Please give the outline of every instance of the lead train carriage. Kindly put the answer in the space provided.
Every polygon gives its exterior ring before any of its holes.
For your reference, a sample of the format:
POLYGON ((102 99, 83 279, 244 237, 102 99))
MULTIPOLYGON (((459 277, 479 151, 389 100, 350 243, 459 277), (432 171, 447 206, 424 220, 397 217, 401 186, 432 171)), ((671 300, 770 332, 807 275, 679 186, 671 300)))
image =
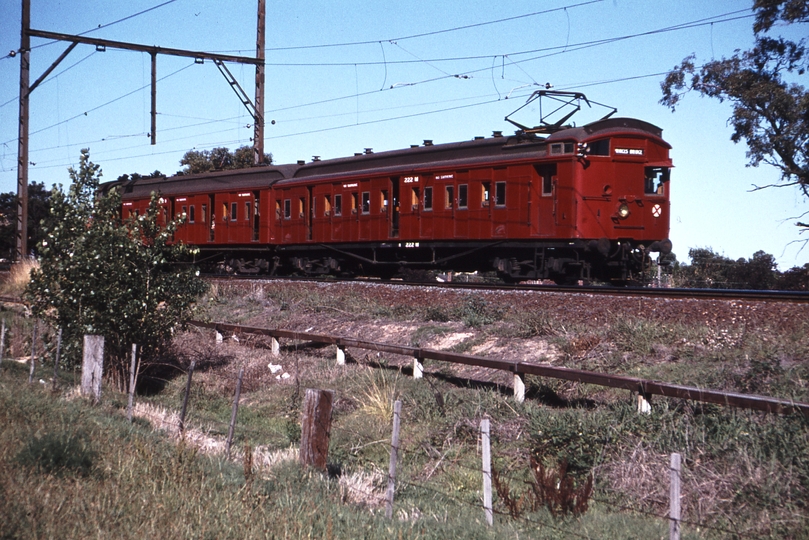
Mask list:
POLYGON ((166 217, 186 216, 174 239, 200 247, 200 262, 241 273, 363 274, 390 277, 402 268, 484 271, 496 270, 504 280, 549 279, 562 283, 593 279, 623 284, 636 280, 645 269, 651 252, 669 253, 669 196, 670 146, 661 138, 662 130, 646 122, 629 118, 607 118, 584 126, 561 128, 546 137, 520 131, 513 136, 478 137, 471 141, 434 145, 430 141, 402 150, 375 153, 369 149, 353 157, 203 174, 155 177, 112 183, 122 189, 124 218, 146 211, 152 192, 158 193, 166 217))

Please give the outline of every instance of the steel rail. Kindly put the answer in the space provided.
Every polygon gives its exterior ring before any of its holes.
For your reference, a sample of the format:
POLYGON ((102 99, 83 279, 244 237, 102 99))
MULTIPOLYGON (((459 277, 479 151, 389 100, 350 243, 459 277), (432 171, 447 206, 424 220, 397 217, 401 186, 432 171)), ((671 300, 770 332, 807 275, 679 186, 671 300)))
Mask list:
POLYGON ((673 288, 620 287, 604 286, 571 286, 524 284, 509 284, 454 282, 429 282, 386 280, 367 278, 358 278, 344 279, 333 277, 271 276, 243 275, 206 275, 206 279, 267 281, 280 280, 326 283, 361 283, 382 284, 396 286, 408 286, 431 287, 467 290, 522 291, 570 294, 578 294, 679 299, 772 301, 788 303, 809 303, 809 292, 799 291, 751 290, 743 289, 707 289, 673 288))
POLYGON ((645 396, 656 395, 781 414, 799 413, 809 418, 809 403, 752 394, 745 394, 694 387, 619 375, 615 375, 536 363, 513 361, 447 352, 437 350, 369 341, 330 335, 220 323, 209 323, 198 321, 188 321, 189 325, 201 328, 213 329, 220 333, 247 334, 314 342, 402 355, 420 359, 429 359, 465 365, 495 369, 523 375, 528 374, 633 391, 645 396))

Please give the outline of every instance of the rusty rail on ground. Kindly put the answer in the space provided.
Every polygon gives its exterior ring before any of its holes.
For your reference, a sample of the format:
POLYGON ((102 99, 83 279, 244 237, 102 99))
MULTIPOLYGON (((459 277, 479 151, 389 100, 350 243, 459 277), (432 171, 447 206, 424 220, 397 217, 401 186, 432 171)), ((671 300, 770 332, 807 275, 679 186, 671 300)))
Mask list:
POLYGON ((658 395, 780 414, 800 413, 809 418, 809 403, 798 402, 766 396, 719 391, 662 382, 535 363, 512 361, 399 345, 367 341, 357 339, 305 332, 262 328, 220 323, 208 323, 197 321, 188 321, 191 326, 236 334, 248 334, 336 345, 340 347, 351 347, 412 357, 420 360, 427 359, 507 371, 519 375, 534 375, 633 391, 645 396, 658 395))

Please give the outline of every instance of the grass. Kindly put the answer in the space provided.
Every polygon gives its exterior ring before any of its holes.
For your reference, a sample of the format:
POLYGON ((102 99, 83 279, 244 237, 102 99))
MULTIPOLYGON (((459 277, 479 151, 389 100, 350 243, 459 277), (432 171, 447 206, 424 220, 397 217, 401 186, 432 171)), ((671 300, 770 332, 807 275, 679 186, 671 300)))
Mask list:
MULTIPOLYGON (((781 417, 655 397, 652 415, 637 415, 629 393, 540 378, 528 378, 530 400, 515 404, 508 388, 461 378, 441 364, 428 364, 424 380, 409 377, 410 358, 361 354, 346 366, 334 366, 334 349, 285 342, 280 359, 272 357, 261 341, 215 347, 209 336, 190 333, 177 338, 182 366, 197 358, 187 422, 190 428, 183 445, 175 433, 176 418, 160 432, 142 415, 131 425, 123 419, 124 396, 105 390, 102 406, 93 408, 65 394, 50 394, 40 385, 27 386, 27 366, 4 362, 0 378, 0 515, 10 537, 159 537, 512 538, 665 538, 668 498, 668 463, 670 452, 681 452, 684 461, 683 498, 684 518, 708 527, 683 526, 683 538, 753 537, 760 538, 799 538, 809 536, 809 423, 801 417, 781 417), (495 528, 486 527, 482 513, 478 425, 483 417, 491 419, 494 466, 514 496, 528 489, 532 459, 555 471, 564 462, 577 482, 594 477, 594 494, 587 511, 579 517, 553 517, 547 509, 524 510, 514 519, 504 501, 495 495, 495 528), (306 387, 335 390, 328 475, 300 469, 295 460, 302 393, 306 387), (402 399, 401 451, 393 522, 382 518, 389 452, 392 400, 402 399), (232 461, 223 460, 221 448, 230 416, 235 375, 241 365, 247 366, 232 461), (269 362, 282 365, 288 379, 277 380, 266 367, 269 362), (245 454, 253 455, 252 467, 244 467, 245 454)), ((398 308, 371 296, 358 297, 355 290, 329 296, 324 289, 306 290, 294 284, 287 287, 218 287, 209 306, 211 319, 224 320, 229 309, 235 318, 310 326, 313 314, 329 313, 350 325, 383 317, 411 325, 412 333, 400 339, 425 347, 449 333, 472 328, 475 335, 455 347, 467 347, 485 340, 546 339, 556 346, 560 364, 704 386, 806 397, 809 373, 805 364, 807 325, 797 324, 782 332, 769 328, 733 333, 734 325, 709 327, 681 320, 658 325, 640 317, 611 314, 592 324, 564 319, 547 310, 523 315, 488 298, 476 302, 462 294, 452 302, 436 298, 431 312, 415 302, 398 308)), ((176 414, 181 404, 186 379, 179 368, 148 396, 137 398, 141 407, 176 414)))

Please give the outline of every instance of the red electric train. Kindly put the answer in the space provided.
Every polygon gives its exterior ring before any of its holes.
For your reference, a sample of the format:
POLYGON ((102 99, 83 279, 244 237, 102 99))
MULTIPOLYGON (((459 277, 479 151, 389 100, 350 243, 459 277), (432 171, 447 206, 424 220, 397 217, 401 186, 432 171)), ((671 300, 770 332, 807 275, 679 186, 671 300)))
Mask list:
POLYGON ((403 268, 467 271, 495 271, 505 280, 549 279, 561 284, 593 279, 618 284, 632 283, 642 275, 652 252, 669 254, 669 181, 672 164, 661 129, 638 119, 609 117, 578 127, 557 124, 519 131, 511 137, 496 131, 492 137, 434 146, 431 141, 402 150, 375 153, 370 149, 351 157, 201 174, 139 179, 122 183, 124 217, 145 211, 153 192, 158 193, 167 217, 186 216, 174 239, 200 248, 200 263, 239 273, 375 275, 389 278, 403 268))

